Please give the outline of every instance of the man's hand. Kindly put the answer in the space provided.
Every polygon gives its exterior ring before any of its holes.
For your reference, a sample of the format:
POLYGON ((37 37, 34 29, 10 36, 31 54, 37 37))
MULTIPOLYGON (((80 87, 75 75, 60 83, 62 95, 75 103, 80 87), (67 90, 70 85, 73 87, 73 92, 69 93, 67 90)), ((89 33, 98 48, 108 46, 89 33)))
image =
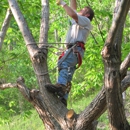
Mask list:
POLYGON ((56 0, 57 5, 59 5, 63 7, 67 14, 77 22, 78 22, 78 18, 77 14, 74 10, 76 9, 76 0, 71 0, 72 2, 72 4, 74 4, 72 8, 67 5, 63 0, 56 0))
POLYGON ((56 0, 56 4, 62 6, 63 8, 66 4, 64 1, 60 0, 56 0))
POLYGON ((56 4, 59 5, 60 5, 61 0, 56 0, 56 4))

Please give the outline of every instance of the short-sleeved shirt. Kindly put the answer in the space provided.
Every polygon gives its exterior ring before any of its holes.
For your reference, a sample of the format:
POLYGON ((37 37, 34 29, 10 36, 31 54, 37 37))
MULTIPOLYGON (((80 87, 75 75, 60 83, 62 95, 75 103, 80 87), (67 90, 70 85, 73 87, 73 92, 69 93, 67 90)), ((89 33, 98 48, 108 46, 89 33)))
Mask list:
POLYGON ((81 41, 85 43, 87 39, 89 33, 92 28, 90 21, 87 17, 83 16, 77 14, 78 18, 78 22, 76 22, 76 21, 72 19, 71 21, 71 25, 68 31, 66 38, 66 43, 72 44, 76 42, 77 41, 81 41))

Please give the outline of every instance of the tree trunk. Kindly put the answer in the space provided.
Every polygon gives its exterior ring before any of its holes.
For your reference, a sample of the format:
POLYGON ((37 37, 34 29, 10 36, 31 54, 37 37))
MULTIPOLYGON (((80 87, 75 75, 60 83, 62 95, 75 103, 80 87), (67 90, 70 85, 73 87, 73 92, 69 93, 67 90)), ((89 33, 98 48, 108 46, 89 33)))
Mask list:
MULTIPOLYGON (((108 72, 108 76, 110 77, 105 77, 105 88, 104 90, 104 86, 101 91, 97 96, 85 110, 78 115, 73 111, 75 110, 68 110, 60 101, 56 96, 48 92, 44 87, 44 85, 48 82, 50 82, 47 65, 47 47, 46 49, 48 36, 47 34, 48 30, 49 8, 49 4, 47 0, 42 0, 42 16, 40 32, 40 39, 39 37, 40 44, 38 47, 34 39, 20 10, 16 1, 14 0, 8 0, 11 10, 15 19, 24 38, 34 69, 38 82, 39 88, 39 90, 33 89, 31 90, 27 89, 26 85, 24 84, 25 80, 21 77, 17 80, 17 85, 14 87, 18 87, 18 88, 23 95, 34 107, 37 111, 39 115, 45 126, 46 130, 92 130, 96 129, 92 125, 96 125, 95 120, 100 117, 100 116, 106 109, 106 98, 105 91, 107 91, 107 102, 110 102, 109 101, 108 97, 109 97, 111 102, 110 103, 114 103, 111 101, 113 94, 114 93, 110 94, 108 90, 110 90, 115 93, 119 94, 119 97, 114 97, 117 98, 121 98, 120 95, 121 95, 121 91, 118 92, 120 85, 120 76, 119 78, 120 73, 119 69, 120 61, 118 60, 112 61, 114 60, 110 58, 118 59, 117 55, 113 55, 117 57, 110 56, 108 59, 105 54, 103 56, 105 63, 105 73, 107 76, 107 70, 108 72), (106 79, 110 78, 112 84, 112 88, 117 82, 116 93, 114 89, 107 89, 107 85, 109 86, 106 81, 110 81, 106 79), (108 71, 110 67, 111 68, 115 71, 108 71), (116 82, 113 81, 112 77, 114 78, 116 82), (115 70, 114 66, 118 68, 115 70), (109 62, 111 61, 112 63, 109 62)), ((127 69, 130 62, 130 56, 128 56, 125 63, 126 63, 127 69)), ((123 14, 123 18, 120 18, 121 21, 125 18, 126 14, 126 10, 121 10, 121 13, 125 13, 125 15, 123 14)), ((122 114, 125 120, 123 122, 125 126, 128 126, 127 123, 124 113, 122 114)), ((129 86, 128 82, 123 81, 125 82, 122 82, 123 86, 129 86)), ((105 44, 105 49, 109 47, 113 47, 113 44, 107 44, 111 46, 107 46, 105 44)), ((127 6, 123 9, 127 9, 128 0, 124 0, 126 5, 127 6)), ((123 74, 125 70, 126 71, 122 65, 122 72, 123 74)), ((121 107, 121 111, 123 111, 123 108, 121 103, 120 102, 121 107)), ((9 84, 8 83, 7 87, 11 87, 13 86, 9 84)), ((0 86, 1 89, 6 87, 7 86, 0 86)), ((117 101, 121 101, 121 99, 114 99, 117 101)), ((117 27, 112 30, 117 31, 117 27)), ((118 19, 116 23, 118 28, 119 27, 118 23, 117 25, 118 19)), ((118 117, 122 116, 120 112, 118 117)), ((113 38, 116 36, 112 33, 113 38)), ((110 39, 110 43, 114 40, 110 39)), ((112 106, 115 110, 116 106, 112 106)), ((108 109, 109 107, 109 103, 108 104, 108 109)), ((111 32, 109 35, 111 36, 111 32)))
POLYGON ((119 4, 116 5, 115 11, 113 23, 114 26, 112 26, 105 44, 103 51, 104 52, 106 52, 102 54, 104 60, 105 70, 104 82, 106 93, 106 97, 108 113, 110 125, 110 129, 113 130, 126 130, 130 129, 130 128, 125 116, 125 112, 123 104, 122 94, 121 89, 121 76, 120 72, 121 56, 121 48, 122 38, 123 28, 126 16, 129 8, 130 2, 130 0, 122 0, 121 5, 120 3, 120 8, 118 9, 119 4), (121 11, 125 8, 127 10, 123 11, 121 11), (118 12, 118 13, 116 12, 117 10, 118 12), (117 23, 119 24, 116 24, 117 23))

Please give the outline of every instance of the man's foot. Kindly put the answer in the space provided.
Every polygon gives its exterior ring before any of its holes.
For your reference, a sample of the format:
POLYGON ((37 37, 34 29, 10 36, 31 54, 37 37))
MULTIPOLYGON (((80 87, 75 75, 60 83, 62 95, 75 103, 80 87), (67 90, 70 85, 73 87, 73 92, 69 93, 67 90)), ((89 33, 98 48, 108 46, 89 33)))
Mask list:
POLYGON ((61 97, 63 97, 66 93, 67 92, 66 87, 65 85, 59 84, 54 85, 52 84, 46 84, 45 86, 48 91, 56 94, 61 97))

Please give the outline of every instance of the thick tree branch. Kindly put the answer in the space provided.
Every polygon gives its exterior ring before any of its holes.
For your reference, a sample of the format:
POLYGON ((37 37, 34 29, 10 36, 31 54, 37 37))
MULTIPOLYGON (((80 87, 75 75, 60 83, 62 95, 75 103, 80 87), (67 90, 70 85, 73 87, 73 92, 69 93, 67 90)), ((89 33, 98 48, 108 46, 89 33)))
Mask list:
MULTIPOLYGON (((102 114, 103 113, 106 111, 106 100, 105 89, 103 85, 102 89, 94 99, 89 106, 85 108, 85 109, 79 116, 77 120, 76 129, 77 130, 82 130, 84 126, 84 129, 86 125, 86 129, 89 130, 89 127, 92 122, 100 117, 102 114)), ((129 87, 130 87, 130 75, 127 75, 122 81, 121 83, 122 93, 129 87)))
POLYGON ((25 86, 24 82, 25 82, 23 78, 21 77, 20 76, 17 80, 17 84, 18 88, 22 94, 25 98, 26 99, 29 101, 31 101, 32 100, 30 94, 30 90, 25 86))
MULTIPOLYGON (((76 130, 80 130, 81 126, 84 124, 88 127, 94 120, 99 118, 104 111, 105 113, 106 107, 106 99, 104 86, 103 88, 100 92, 91 103, 79 116, 77 119, 76 130), (80 124, 81 122, 82 124, 82 125, 80 124), (93 120, 88 120, 91 119, 93 120)), ((0 85, 0 89, 3 90, 9 88, 18 88, 24 97, 30 102, 32 103, 35 108, 41 114, 40 116, 43 121, 42 116, 42 115, 46 115, 46 119, 49 124, 48 116, 46 114, 44 110, 46 109, 47 110, 47 108, 46 108, 43 100, 42 95, 39 91, 34 89, 30 90, 25 86, 24 81, 22 77, 21 77, 17 79, 17 84, 10 84, 12 83, 2 84, 0 85)), ((121 84, 122 90, 123 93, 130 85, 130 75, 129 74, 122 80, 121 84)), ((53 128, 53 126, 50 127, 53 128)))
MULTIPOLYGON (((86 109, 79 115, 78 122, 76 126, 76 130, 80 130, 84 126, 80 124, 83 123, 83 121, 86 126, 87 127, 88 127, 87 125, 91 124, 94 120, 98 119, 102 114, 103 113, 106 111, 106 100, 105 89, 103 85, 102 89, 94 99, 88 107, 86 107, 86 109), (85 119, 83 118, 86 117, 85 119), (91 119, 93 120, 88 120, 91 119)), ((122 63, 120 69, 120 74, 123 75, 125 74, 126 76, 126 71, 127 71, 130 65, 130 53, 122 63)), ((123 79, 121 83, 122 93, 129 87, 130 87, 130 76, 128 73, 127 76, 123 77, 122 75, 122 79, 123 79)))
MULTIPOLYGON (((59 130, 62 128, 67 130, 68 128, 66 124, 65 116, 67 112, 68 111, 60 101, 55 97, 47 92, 46 91, 43 84, 44 84, 49 81, 47 80, 49 79, 45 79, 43 65, 43 63, 35 62, 33 65, 35 69, 35 72, 37 76, 39 85, 40 87, 40 92, 37 90, 34 89, 30 91, 25 85, 23 79, 18 79, 17 82, 18 87, 20 91, 26 99, 32 103, 38 112, 38 113, 42 115, 40 116, 43 121, 46 121, 47 118, 47 120, 46 125, 48 122, 48 126, 52 127, 47 129, 51 129, 50 130, 54 129, 51 120, 53 119, 52 117, 54 117, 57 122, 61 125, 59 129, 57 130, 59 130), (47 117, 51 117, 52 118, 50 119, 47 117), (46 113, 43 112, 47 111, 46 112, 46 113), (42 94, 40 93, 41 92, 42 92, 42 94), (43 100, 44 98, 44 102, 43 100)), ((105 89, 103 88, 96 98, 93 101, 79 116, 77 120, 76 129, 76 130, 80 130, 84 124, 86 127, 83 128, 85 128, 93 122, 94 119, 99 117, 106 109, 106 104, 105 89), (92 114, 92 111, 96 111, 94 112, 92 114), (91 119, 91 120, 88 119, 92 118, 91 119)), ((28 27, 21 12, 20 11, 18 6, 15 0, 8 0, 13 14, 23 35, 24 38, 29 52, 32 59, 34 56, 39 57, 38 48, 28 27)), ((112 33, 117 33, 114 31, 117 30, 116 26, 114 30, 111 30, 111 34, 112 36, 112 33)), ((110 39, 109 38, 107 42, 109 46, 109 40, 113 39, 115 38, 111 36, 110 35, 110 39)), ((105 57, 107 53, 103 53, 105 57)), ((45 68, 45 72, 47 69, 48 68, 45 68)), ((124 86, 125 82, 125 80, 123 84, 124 86)), ((124 17, 124 14, 121 15, 124 17)), ((127 81, 127 85, 129 84, 127 81)), ((127 0, 125 1, 129 2, 127 0)), ((43 40, 42 38, 41 42, 43 40)))
POLYGON ((112 25, 102 52, 102 54, 101 52, 104 61, 105 71, 104 78, 104 82, 106 98, 108 112, 110 127, 112 129, 118 130, 125 129, 130 129, 130 127, 126 118, 125 114, 125 110, 123 104, 122 92, 121 87, 121 77, 122 79, 120 72, 121 54, 121 41, 124 23, 129 9, 130 4, 130 0, 122 0, 120 5, 119 8, 118 12, 115 17, 113 21, 112 25))
POLYGON ((20 10, 16 1, 14 0, 8 0, 9 4, 10 7, 13 15, 17 23, 22 34, 27 46, 29 53, 32 59, 34 57, 35 53, 37 53, 38 48, 35 41, 29 28, 28 27, 28 26, 20 10))
POLYGON ((0 84, 0 89, 2 90, 10 88, 18 88, 24 97, 29 101, 31 101, 30 94, 30 90, 26 87, 24 83, 24 79, 21 77, 20 76, 17 80, 17 83, 12 83, 0 84))
POLYGON ((122 0, 121 5, 119 9, 118 13, 113 21, 112 25, 109 32, 108 37, 107 37, 105 45, 101 53, 103 58, 105 59, 106 58, 110 57, 110 52, 112 48, 111 47, 115 44, 114 41, 121 25, 122 23, 122 21, 124 21, 128 12, 130 3, 130 0, 122 0))
POLYGON ((0 32, 0 51, 2 48, 2 46, 4 39, 5 36, 8 28, 9 26, 10 21, 12 17, 12 14, 10 9, 7 9, 6 17, 5 18, 0 32))
POLYGON ((129 86, 130 88, 130 74, 126 74, 128 75, 122 80, 121 84, 122 92, 124 92, 129 86))
POLYGON ((24 83, 24 79, 21 77, 20 76, 17 80, 17 82, 18 88, 24 97, 32 104, 39 114, 39 115, 42 120, 44 124, 44 122, 48 123, 45 125, 49 124, 49 127, 51 127, 51 129, 54 129, 54 127, 51 123, 47 115, 48 111, 46 107, 45 106, 45 104, 41 94, 39 90, 33 89, 31 90, 27 89, 27 88, 24 83), (45 121, 44 119, 43 117, 45 117, 45 121), (46 111, 45 109, 46 108, 46 111))
POLYGON ((39 43, 43 43, 39 45, 40 48, 46 44, 47 44, 48 40, 48 36, 49 22, 49 1, 47 0, 41 0, 42 4, 41 2, 42 6, 42 13, 41 18, 42 16, 41 20, 40 35, 39 39, 39 43))
POLYGON ((55 129, 61 130, 61 127, 62 125, 62 128, 68 130, 67 126, 66 125, 67 121, 65 120, 64 119, 66 112, 67 114, 67 109, 65 109, 64 105, 54 96, 52 94, 48 96, 52 99, 55 98, 57 99, 51 100, 52 102, 50 103, 48 102, 50 102, 48 97, 44 98, 43 99, 43 95, 39 90, 33 89, 31 90, 27 88, 24 82, 25 82, 23 78, 21 77, 20 76, 17 80, 17 84, 11 84, 11 83, 0 85, 0 89, 3 90, 9 88, 18 88, 19 90, 26 100, 27 100, 32 104, 39 114, 40 118, 41 118, 45 125, 48 129, 49 130, 53 130, 53 129, 57 128, 55 129), (52 105, 51 106, 47 107, 45 101, 52 105), (63 124, 60 126, 57 122, 57 121, 61 123, 59 124, 63 124), (55 125, 55 128, 54 128, 53 124, 54 123, 56 124, 58 125, 55 125), (50 114, 50 110, 51 112, 53 114, 50 114), (54 122, 52 123, 51 121, 53 121, 54 122), (61 107, 58 107, 59 106, 61 107), (51 117, 51 120, 50 119, 51 117))
MULTIPOLYGON (((48 109, 48 113, 55 118, 55 120, 59 123, 62 128, 67 130, 66 121, 64 119, 66 112, 67 114, 67 110, 66 108, 58 99, 48 92, 47 91, 44 87, 44 84, 48 82, 49 79, 46 78, 44 73, 47 69, 43 67, 44 63, 44 58, 42 58, 40 59, 38 46, 36 45, 32 35, 23 16, 20 10, 16 1, 14 0, 8 0, 11 10, 20 29, 20 31, 21 31, 27 46, 28 50, 29 51, 32 62, 36 76, 37 76, 38 82, 40 88, 40 92, 42 92, 43 100, 44 98, 45 102, 44 107, 47 107, 48 109)), ((22 92, 24 90, 25 95, 24 95, 29 101, 30 99, 29 91, 25 89, 26 90, 22 89, 23 84, 20 80, 18 87, 19 86, 21 89, 22 92)), ((50 122, 51 120, 53 118, 50 118, 50 122)))

